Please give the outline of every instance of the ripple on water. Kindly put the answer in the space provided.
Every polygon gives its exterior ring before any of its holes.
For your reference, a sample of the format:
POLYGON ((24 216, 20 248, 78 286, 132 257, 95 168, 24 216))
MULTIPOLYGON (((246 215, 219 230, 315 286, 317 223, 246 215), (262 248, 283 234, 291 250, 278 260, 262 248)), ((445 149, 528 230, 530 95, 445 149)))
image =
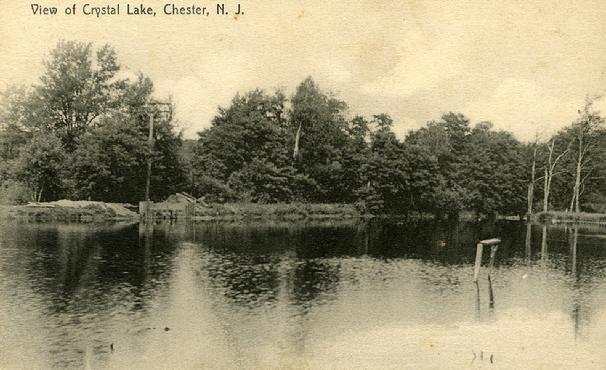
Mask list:
MULTIPOLYGON (((222 368, 438 368, 485 367, 491 356, 497 368, 597 368, 605 363, 606 333, 606 241, 599 237, 579 238, 577 248, 570 248, 567 229, 549 229, 547 248, 540 246, 540 233, 533 237, 529 258, 524 244, 526 227, 508 226, 490 282, 483 267, 477 285, 472 282, 475 232, 471 225, 445 232, 447 226, 398 224, 381 227, 353 222, 349 224, 200 224, 195 226, 177 225, 156 228, 151 235, 140 231, 136 225, 105 229, 99 226, 0 225, 0 328, 5 338, 0 344, 0 367, 67 368, 199 368, 207 365, 222 368), (443 247, 435 247, 434 239, 444 240, 443 247)), ((489 234, 499 235, 498 227, 489 234)))

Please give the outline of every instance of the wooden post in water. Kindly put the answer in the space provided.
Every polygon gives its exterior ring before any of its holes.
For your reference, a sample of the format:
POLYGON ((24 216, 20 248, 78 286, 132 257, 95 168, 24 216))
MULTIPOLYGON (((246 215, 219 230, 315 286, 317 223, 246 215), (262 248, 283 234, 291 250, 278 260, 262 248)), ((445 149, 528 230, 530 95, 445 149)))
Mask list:
POLYGON ((494 294, 492 286, 491 277, 492 276, 488 275, 488 284, 489 302, 489 308, 494 308, 494 294))
POLYGON ((483 246, 490 246, 491 248, 490 269, 492 269, 496 255, 496 252, 501 241, 501 240, 497 238, 492 238, 494 239, 489 239, 480 241, 476 246, 476 256, 474 270, 474 276, 473 281, 477 282, 482 260, 483 250, 483 246))
POLYGON ((490 308, 494 308, 494 293, 492 287, 491 275, 493 270, 497 250, 499 245, 497 244, 493 244, 495 245, 491 245, 491 250, 489 266, 488 282, 489 288, 489 306, 490 308))
POLYGON ((477 282, 481 264, 483 252, 483 245, 481 242, 477 244, 476 249, 476 256, 474 270, 474 277, 472 281, 477 282))

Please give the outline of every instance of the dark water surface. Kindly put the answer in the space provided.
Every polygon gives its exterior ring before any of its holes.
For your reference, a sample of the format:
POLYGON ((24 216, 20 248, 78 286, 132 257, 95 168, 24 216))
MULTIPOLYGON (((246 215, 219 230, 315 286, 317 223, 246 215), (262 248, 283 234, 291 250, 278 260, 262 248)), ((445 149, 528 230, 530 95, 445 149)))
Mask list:
POLYGON ((520 368, 541 369, 606 368, 606 228, 531 227, 519 222, 438 224, 432 221, 407 223, 350 221, 346 222, 286 222, 161 224, 146 228, 138 225, 98 226, 0 223, 0 368, 142 368, 380 368, 520 368), (502 237, 491 282, 487 278, 487 267, 483 267, 477 287, 472 281, 476 239, 502 237))

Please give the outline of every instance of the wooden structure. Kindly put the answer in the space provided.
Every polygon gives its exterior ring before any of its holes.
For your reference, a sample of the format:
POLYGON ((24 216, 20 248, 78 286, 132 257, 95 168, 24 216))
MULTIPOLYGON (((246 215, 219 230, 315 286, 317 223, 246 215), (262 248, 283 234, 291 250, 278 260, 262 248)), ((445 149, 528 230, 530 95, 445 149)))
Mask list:
POLYGON ((497 238, 492 238, 494 239, 489 239, 480 241, 476 246, 476 256, 474 270, 474 274, 473 281, 477 282, 482 260, 484 246, 490 246, 491 250, 489 266, 489 278, 493 268, 497 250, 501 240, 497 238))
POLYGON ((189 220, 194 216, 195 210, 195 204, 187 202, 150 202, 144 201, 139 203, 141 220, 189 220))

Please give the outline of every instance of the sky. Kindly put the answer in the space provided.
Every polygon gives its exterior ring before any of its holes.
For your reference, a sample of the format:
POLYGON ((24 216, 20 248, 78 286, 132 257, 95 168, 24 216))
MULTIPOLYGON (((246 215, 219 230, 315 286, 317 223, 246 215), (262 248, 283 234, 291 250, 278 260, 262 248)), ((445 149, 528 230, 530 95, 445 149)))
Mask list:
MULTIPOLYGON (((233 95, 258 87, 271 91, 279 87, 290 95, 305 77, 312 76, 322 89, 334 92, 349 104, 348 115, 388 113, 395 119, 394 129, 400 137, 449 111, 462 112, 474 122, 489 120, 498 129, 508 130, 524 141, 533 140, 537 133, 542 140, 574 120, 587 95, 603 92, 606 86, 606 1, 581 0, 572 2, 537 1, 447 0, 425 1, 333 1, 223 0, 230 12, 239 2, 244 13, 240 16, 169 16, 160 14, 166 1, 142 1, 147 6, 153 6, 158 14, 154 17, 120 15, 97 18, 80 14, 51 16, 33 15, 29 1, 0 0, 0 90, 11 84, 33 84, 42 72, 42 62, 60 39, 89 41, 98 46, 109 42, 116 50, 125 77, 141 72, 153 78, 159 99, 171 95, 177 106, 176 116, 186 138, 195 138, 197 132, 209 126, 218 106, 228 106, 233 95)), ((86 0, 41 1, 40 5, 59 6, 59 11, 75 2, 79 11, 86 0)), ((123 14, 127 5, 141 2, 89 0, 94 6, 121 4, 123 14)), ((173 0, 174 4, 208 6, 213 12, 217 2, 173 0)))

